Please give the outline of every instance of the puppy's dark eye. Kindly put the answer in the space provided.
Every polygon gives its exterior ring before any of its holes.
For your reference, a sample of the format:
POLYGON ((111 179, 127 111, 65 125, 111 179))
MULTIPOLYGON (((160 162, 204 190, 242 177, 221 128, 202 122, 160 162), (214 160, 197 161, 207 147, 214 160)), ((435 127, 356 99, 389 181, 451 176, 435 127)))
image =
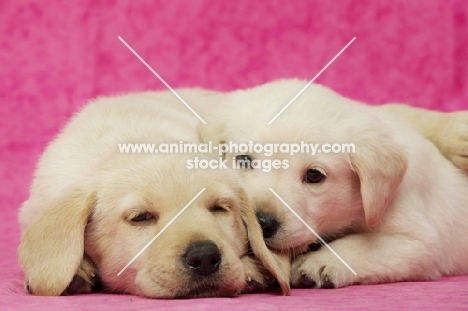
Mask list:
POLYGON ((141 212, 137 213, 131 217, 131 221, 135 223, 147 221, 154 219, 154 216, 151 214, 147 212, 141 212))
POLYGON ((227 209, 220 205, 215 205, 210 208, 210 210, 211 212, 216 213, 224 213, 228 211, 227 209))
POLYGON ((304 181, 308 183, 319 183, 323 181, 326 177, 320 170, 314 169, 308 169, 305 176, 304 181))
POLYGON ((237 168, 244 169, 251 169, 252 167, 252 158, 248 155, 237 155, 235 158, 237 166, 237 168))

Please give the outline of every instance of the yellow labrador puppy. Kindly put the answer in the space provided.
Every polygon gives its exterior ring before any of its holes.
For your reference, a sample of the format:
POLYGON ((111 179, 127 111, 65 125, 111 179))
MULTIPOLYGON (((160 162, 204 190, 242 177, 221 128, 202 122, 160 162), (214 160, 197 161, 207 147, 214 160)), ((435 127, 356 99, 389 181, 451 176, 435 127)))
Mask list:
POLYGON ((468 233, 468 176, 447 160, 434 145, 412 128, 416 128, 428 138, 433 140, 446 156, 462 168, 467 168, 468 145, 467 140, 468 114, 460 113, 443 115, 398 105, 383 107, 367 106, 342 97, 321 85, 312 85, 272 123, 267 123, 306 85, 305 81, 281 80, 247 90, 234 92, 226 97, 224 105, 208 119, 208 125, 199 126, 202 139, 223 142, 275 144, 312 143, 320 147, 313 156, 308 152, 291 155, 286 149, 278 150, 269 156, 263 152, 238 153, 232 150, 226 154, 226 158, 247 162, 259 169, 247 169, 242 171, 245 186, 254 201, 267 245, 278 250, 292 248, 300 252, 319 239, 283 203, 288 204, 320 236, 329 241, 341 237, 329 244, 357 274, 352 273, 332 252, 325 248, 296 257, 292 267, 291 277, 292 285, 300 287, 341 287, 356 283, 372 283, 411 280, 431 280, 442 276, 468 273, 468 245, 464 240, 468 233), (330 146, 348 146, 343 144, 354 144, 355 152, 330 153, 330 146), (276 160, 276 169, 265 170, 266 164, 276 160), (280 201, 271 190, 275 191, 285 202, 280 201))
MULTIPOLYGON (((118 151, 118 143, 147 143, 196 142, 195 128, 198 120, 168 92, 134 94, 111 98, 101 98, 86 106, 48 147, 40 160, 31 189, 30 197, 21 208, 19 217, 22 230, 19 258, 25 272, 26 286, 29 292, 39 295, 88 293, 99 279, 106 291, 135 294, 155 298, 197 297, 204 296, 227 296, 265 286, 270 273, 277 279, 286 294, 289 290, 288 278, 263 243, 262 233, 249 200, 236 173, 228 170, 196 170, 187 168, 187 162, 195 156, 202 157, 207 155, 161 154, 131 154, 118 151), (206 188, 163 233, 163 228, 204 188, 206 188), (162 233, 126 269, 121 271, 158 233, 162 233), (250 246, 261 262, 251 255, 250 246)), ((202 100, 203 94, 198 91, 180 91, 187 100, 202 100)))

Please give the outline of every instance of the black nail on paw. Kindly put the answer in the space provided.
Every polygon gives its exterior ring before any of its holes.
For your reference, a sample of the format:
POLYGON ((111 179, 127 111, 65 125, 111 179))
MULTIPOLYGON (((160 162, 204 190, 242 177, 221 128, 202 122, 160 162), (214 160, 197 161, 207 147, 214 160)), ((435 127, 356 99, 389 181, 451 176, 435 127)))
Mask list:
POLYGON ((92 282, 93 282, 92 288, 92 292, 98 292, 103 291, 104 287, 101 278, 97 275, 93 278, 92 282))
POLYGON ((80 290, 81 290, 84 283, 85 282, 83 278, 79 276, 75 275, 72 280, 67 289, 67 293, 70 295, 78 294, 80 290))
POLYGON ((326 289, 331 289, 335 288, 335 286, 333 282, 329 281, 325 281, 325 283, 324 281, 321 288, 326 289))
POLYGON ((29 294, 34 294, 34 293, 29 285, 29 283, 26 288, 29 294))
POLYGON ((263 288, 262 284, 257 281, 253 280, 249 280, 248 282, 247 280, 247 285, 245 286, 244 291, 246 293, 253 293, 260 292, 263 288))
POLYGON ((300 283, 300 287, 307 288, 311 288, 315 286, 316 284, 316 282, 308 276, 304 274, 304 275, 301 276, 300 283))

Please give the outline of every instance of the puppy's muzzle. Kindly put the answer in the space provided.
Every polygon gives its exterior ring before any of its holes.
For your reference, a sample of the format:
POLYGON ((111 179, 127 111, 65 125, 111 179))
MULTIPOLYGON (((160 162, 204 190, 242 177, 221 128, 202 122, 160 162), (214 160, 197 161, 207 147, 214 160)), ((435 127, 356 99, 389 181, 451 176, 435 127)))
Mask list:
POLYGON ((207 241, 199 241, 191 243, 187 248, 186 254, 183 258, 184 262, 193 273, 202 276, 208 276, 218 271, 220 265, 222 260, 222 256, 216 244, 210 241, 206 240, 207 241))
POLYGON ((272 215, 256 211, 256 216, 260 225, 262 229, 264 239, 272 238, 277 232, 280 226, 280 224, 278 220, 272 215))

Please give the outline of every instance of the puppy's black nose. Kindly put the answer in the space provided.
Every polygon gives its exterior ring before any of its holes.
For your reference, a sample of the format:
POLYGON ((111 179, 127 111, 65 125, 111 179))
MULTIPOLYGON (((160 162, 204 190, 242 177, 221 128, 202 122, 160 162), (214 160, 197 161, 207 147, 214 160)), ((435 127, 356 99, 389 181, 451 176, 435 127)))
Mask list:
POLYGON ((194 273, 203 276, 207 276, 212 274, 216 272, 219 268, 221 261, 222 257, 217 245, 210 241, 198 241, 189 245, 184 259, 189 268, 193 270, 194 273))
POLYGON ((263 236, 265 239, 273 237, 277 232, 280 226, 280 224, 277 219, 273 216, 269 214, 265 214, 260 212, 256 212, 256 215, 263 232, 263 236))

